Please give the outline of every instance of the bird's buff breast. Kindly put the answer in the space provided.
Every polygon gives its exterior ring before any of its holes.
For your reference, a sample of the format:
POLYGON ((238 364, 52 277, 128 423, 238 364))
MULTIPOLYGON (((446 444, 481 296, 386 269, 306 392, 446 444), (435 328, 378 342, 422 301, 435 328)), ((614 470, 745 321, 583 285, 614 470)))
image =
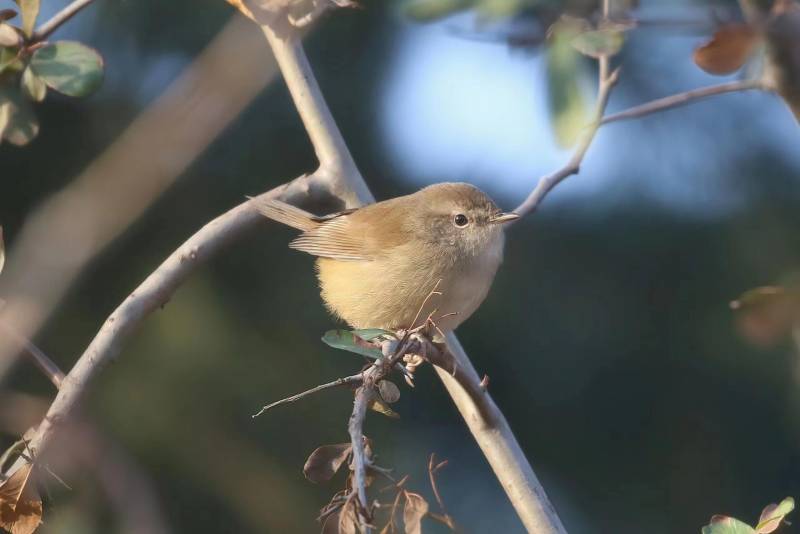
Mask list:
POLYGON ((329 310, 355 328, 377 328, 396 329, 416 326, 436 309, 434 318, 452 314, 436 322, 443 331, 453 330, 476 310, 487 294, 502 258, 503 240, 501 235, 485 253, 478 258, 457 262, 445 262, 415 251, 398 250, 394 253, 371 261, 346 261, 323 258, 316 260, 322 298, 329 310), (423 304, 440 279, 438 290, 443 294, 429 298, 423 309, 423 304), (412 324, 419 311, 418 324, 412 324))

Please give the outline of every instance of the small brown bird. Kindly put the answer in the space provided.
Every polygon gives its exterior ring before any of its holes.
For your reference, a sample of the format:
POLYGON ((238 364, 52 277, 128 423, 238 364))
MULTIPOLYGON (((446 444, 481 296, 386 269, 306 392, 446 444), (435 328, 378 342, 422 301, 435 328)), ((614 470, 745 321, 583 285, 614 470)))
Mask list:
POLYGON ((492 200, 476 187, 463 183, 442 183, 427 187, 413 194, 322 217, 316 216, 281 201, 261 202, 257 208, 267 217, 303 231, 301 235, 290 243, 290 247, 317 256, 317 270, 322 297, 330 311, 355 328, 384 328, 393 330, 418 326, 412 323, 417 316, 423 320, 435 310, 435 318, 444 316, 436 325, 443 331, 453 330, 476 310, 486 296, 502 259, 504 243, 503 223, 517 219, 518 214, 501 212, 492 200), (435 287, 441 294, 425 301, 435 287))

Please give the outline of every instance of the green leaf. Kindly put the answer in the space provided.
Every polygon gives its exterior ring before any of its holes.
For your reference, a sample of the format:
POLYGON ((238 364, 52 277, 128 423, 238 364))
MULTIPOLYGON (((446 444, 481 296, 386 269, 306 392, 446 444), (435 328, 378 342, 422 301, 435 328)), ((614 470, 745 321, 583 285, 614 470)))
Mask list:
POLYGON ((351 332, 365 341, 371 341, 382 336, 385 337, 397 338, 397 335, 393 332, 388 330, 380 329, 358 329, 351 332))
POLYGON ((27 144, 37 136, 39 131, 39 125, 35 115, 30 105, 17 90, 4 89, 6 90, 0 90, 0 109, 5 108, 7 115, 7 122, 3 131, 3 138, 13 144, 20 146, 27 144))
POLYGON ((476 7, 477 12, 484 18, 490 20, 494 20, 512 17, 518 13, 531 2, 528 0, 480 0, 476 7))
POLYGON ((16 67, 14 66, 20 63, 20 60, 18 58, 18 52, 16 48, 12 47, 0 47, 0 73, 7 69, 16 67))
POLYGON ((40 0, 15 0, 20 7, 23 23, 22 28, 25 35, 29 37, 32 36, 40 8, 40 0))
POLYGON ((0 273, 2 273, 5 261, 5 246, 3 236, 3 229, 1 225, 0 227, 0 273))
POLYGON ((407 16, 422 21, 428 21, 438 19, 459 11, 469 8, 472 3, 470 0, 410 0, 404 3, 403 10, 407 16))
POLYGON ((56 41, 36 50, 32 56, 30 63, 30 67, 36 75, 42 78, 49 87, 66 95, 79 97, 88 95, 94 91, 101 85, 103 78, 103 59, 95 50, 77 42, 67 41, 56 41))
POLYGON ((788 497, 778 504, 771 504, 764 508, 755 529, 758 534, 769 534, 776 530, 781 524, 787 515, 794 509, 795 503, 793 497, 788 497))
POLYGON ((756 531, 748 525, 734 518, 725 516, 714 516, 711 520, 710 524, 702 528, 701 534, 756 534, 756 531))
POLYGON ((23 72, 21 79, 21 87, 23 94, 33 101, 40 102, 46 97, 47 87, 43 80, 32 72, 31 68, 26 68, 23 72))
POLYGON ((572 46, 581 53, 589 57, 598 58, 602 56, 612 56, 618 53, 621 49, 624 42, 624 33, 615 29, 598 29, 580 33, 572 39, 572 46))
POLYGON ((18 47, 22 42, 22 38, 15 27, 8 24, 2 23, 0 21, 0 46, 5 47, 18 47))
POLYGON ((547 74, 549 109, 557 142, 562 146, 571 146, 576 142, 589 121, 589 113, 581 80, 583 74, 581 56, 572 45, 573 38, 583 29, 579 22, 562 21, 551 27, 551 42, 547 49, 547 74))
POLYGON ((332 330, 325 333, 322 339, 323 342, 334 348, 348 351, 374 359, 382 357, 382 353, 380 349, 372 345, 352 332, 344 330, 332 330))

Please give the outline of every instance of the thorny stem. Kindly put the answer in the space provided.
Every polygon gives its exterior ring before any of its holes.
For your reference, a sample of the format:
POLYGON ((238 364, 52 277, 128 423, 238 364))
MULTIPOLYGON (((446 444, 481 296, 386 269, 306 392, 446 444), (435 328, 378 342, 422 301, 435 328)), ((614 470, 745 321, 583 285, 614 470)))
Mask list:
POLYGON ((34 43, 44 41, 57 29, 84 8, 91 4, 95 0, 74 0, 37 29, 33 34, 31 39, 34 43))

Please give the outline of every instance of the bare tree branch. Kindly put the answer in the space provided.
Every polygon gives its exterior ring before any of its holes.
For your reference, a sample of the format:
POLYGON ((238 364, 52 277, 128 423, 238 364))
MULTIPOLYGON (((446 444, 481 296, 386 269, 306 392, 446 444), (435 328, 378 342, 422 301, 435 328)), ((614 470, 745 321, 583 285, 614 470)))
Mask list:
MULTIPOLYGON (((86 350, 62 382, 61 388, 29 445, 35 456, 40 457, 52 442, 57 432, 59 424, 73 414, 90 383, 103 367, 118 355, 124 343, 147 315, 165 305, 179 286, 201 264, 248 229, 261 222, 263 218, 252 203, 248 201, 209 222, 174 252, 143 282, 125 300, 108 318, 86 350)), ((309 189, 308 183, 316 179, 311 175, 301 177, 255 198, 261 200, 279 197, 289 199, 298 194, 305 196, 309 189)), ((9 475, 21 465, 17 463, 9 471, 9 475)))
POLYGON ((84 8, 91 4, 95 0, 74 0, 37 29, 32 36, 32 42, 39 42, 46 39, 56 30, 62 25, 69 20, 84 8))
POLYGON ((661 98, 632 108, 603 117, 599 124, 603 125, 614 122, 636 118, 673 108, 689 104, 702 99, 728 93, 767 89, 760 80, 737 80, 707 87, 695 89, 661 98))

